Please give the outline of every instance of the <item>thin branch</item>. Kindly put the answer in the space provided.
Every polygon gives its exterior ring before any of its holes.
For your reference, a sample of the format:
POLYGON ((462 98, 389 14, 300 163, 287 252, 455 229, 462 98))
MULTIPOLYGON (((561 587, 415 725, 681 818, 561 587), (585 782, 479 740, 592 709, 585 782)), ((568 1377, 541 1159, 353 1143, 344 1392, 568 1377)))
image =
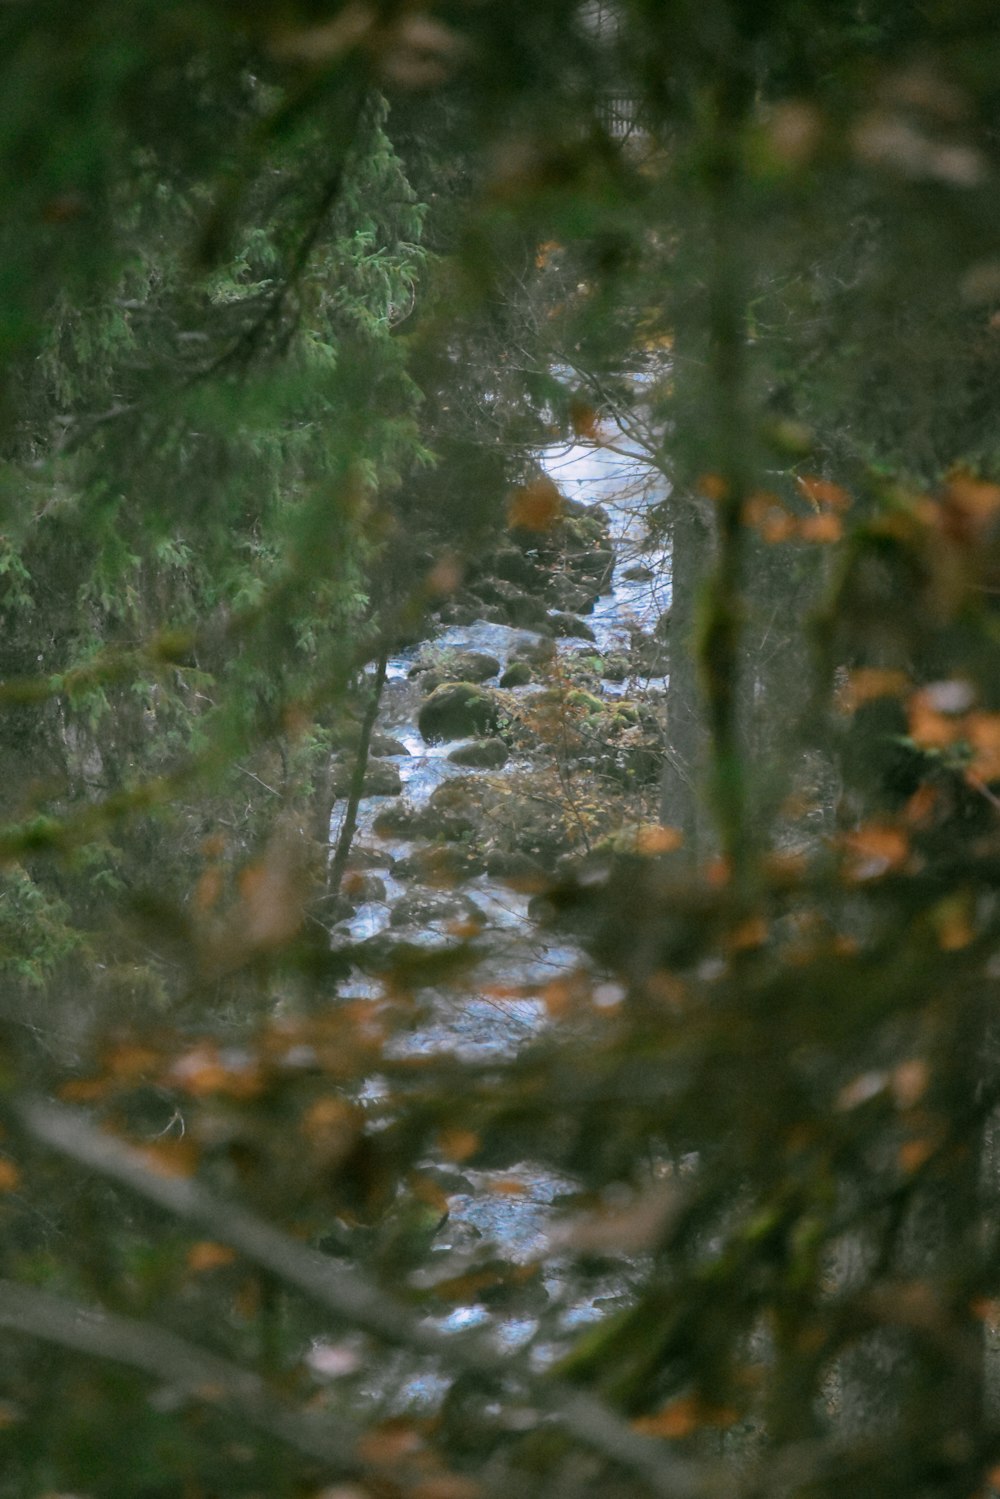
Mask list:
POLYGON ((439 1357, 445 1366, 496 1379, 516 1376, 531 1404, 558 1420, 573 1437, 602 1456, 629 1469, 664 1499, 724 1499, 736 1492, 735 1478, 723 1463, 685 1459, 666 1452, 660 1445, 633 1432, 627 1423, 596 1397, 511 1363, 477 1335, 454 1337, 418 1320, 411 1311, 357 1271, 335 1264, 326 1256, 299 1243, 229 1199, 212 1193, 194 1180, 157 1174, 140 1152, 98 1129, 82 1110, 30 1097, 13 1101, 12 1112, 22 1128, 35 1139, 164 1208, 176 1217, 200 1224, 218 1238, 340 1318, 392 1345, 439 1357))
POLYGON ((68 1349, 125 1364, 200 1401, 225 1409, 311 1458, 318 1458, 344 1475, 360 1473, 362 1465, 354 1454, 360 1433, 327 1409, 321 1416, 286 1408, 277 1393, 255 1374, 162 1329, 8 1280, 0 1280, 0 1326, 68 1349))

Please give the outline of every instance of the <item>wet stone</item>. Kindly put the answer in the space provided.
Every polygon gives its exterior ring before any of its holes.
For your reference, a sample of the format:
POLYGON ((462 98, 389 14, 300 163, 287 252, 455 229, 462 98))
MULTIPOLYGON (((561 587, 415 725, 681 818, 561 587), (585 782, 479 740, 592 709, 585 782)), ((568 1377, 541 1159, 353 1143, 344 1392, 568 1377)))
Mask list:
POLYGON ((414 878, 428 884, 451 887, 486 871, 486 862, 480 854, 469 848, 452 843, 445 843, 419 848, 397 861, 394 867, 394 875, 399 879, 414 878))
MULTIPOLYGON (((399 796, 402 788, 399 768, 390 760, 368 759, 365 769, 362 795, 367 796, 399 796)), ((332 786, 333 794, 338 797, 346 797, 349 793, 355 766, 349 762, 340 762, 333 767, 332 786)))
POLYGON ((554 634, 558 637, 587 639, 592 641, 596 639, 592 628, 577 616, 557 610, 549 615, 549 622, 554 634))
POLYGON ((435 686, 450 682, 465 682, 480 683, 499 674, 502 662, 495 656, 486 652, 470 650, 451 652, 441 655, 438 659, 430 658, 416 664, 409 676, 419 677, 422 690, 432 690, 427 687, 428 680, 432 679, 435 686))
POLYGON ((502 709, 494 693, 476 684, 468 682, 458 682, 440 686, 423 702, 418 715, 418 727, 423 738, 428 742, 465 738, 473 735, 494 733, 499 725, 502 709))
POLYGON ((420 927, 447 921, 484 920, 483 911, 468 897, 458 893, 417 891, 406 892, 395 904, 390 915, 390 925, 395 928, 404 927, 420 927))
POLYGON ((460 746, 449 753, 448 758, 453 763, 473 768, 501 768, 507 761, 510 755, 506 744, 499 738, 491 737, 460 746))

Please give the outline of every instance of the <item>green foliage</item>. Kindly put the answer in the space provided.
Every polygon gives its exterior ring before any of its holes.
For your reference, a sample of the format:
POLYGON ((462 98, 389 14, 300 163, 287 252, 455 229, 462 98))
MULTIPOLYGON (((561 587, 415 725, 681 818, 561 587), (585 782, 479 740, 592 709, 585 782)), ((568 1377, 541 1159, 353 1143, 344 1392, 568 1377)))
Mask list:
POLYGON ((2 7, 0 568, 2 1260, 1 1496, 487 1495, 916 1494, 964 1499, 997 1483, 996 982, 1000 711, 995 600, 1000 567, 997 431, 996 17, 983 5, 542 2, 473 7, 100 3, 67 17, 55 3, 2 7), (437 840, 405 855, 429 885, 426 930, 361 939, 336 925, 346 899, 374 900, 360 864, 327 889, 333 749, 369 740, 370 664, 423 633, 427 609, 497 559, 542 581, 605 547, 603 521, 560 511, 531 451, 553 437, 637 454, 661 483, 649 540, 670 545, 673 592, 666 705, 601 697, 599 657, 577 656, 511 696, 459 683, 532 768, 444 782, 423 812, 393 808, 382 828, 437 840), (449 884, 485 868, 510 881, 510 910, 495 917, 449 884))

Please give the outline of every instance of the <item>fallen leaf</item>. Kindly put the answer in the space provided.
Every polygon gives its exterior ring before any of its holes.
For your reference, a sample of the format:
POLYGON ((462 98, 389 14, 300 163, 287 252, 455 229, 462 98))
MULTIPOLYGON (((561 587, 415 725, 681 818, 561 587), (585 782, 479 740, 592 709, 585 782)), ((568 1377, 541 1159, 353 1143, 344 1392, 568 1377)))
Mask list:
POLYGON ((546 476, 540 476, 529 483, 516 489, 509 499, 507 509, 507 523, 510 528, 542 533, 551 530, 562 514, 564 504, 562 495, 552 480, 546 476))

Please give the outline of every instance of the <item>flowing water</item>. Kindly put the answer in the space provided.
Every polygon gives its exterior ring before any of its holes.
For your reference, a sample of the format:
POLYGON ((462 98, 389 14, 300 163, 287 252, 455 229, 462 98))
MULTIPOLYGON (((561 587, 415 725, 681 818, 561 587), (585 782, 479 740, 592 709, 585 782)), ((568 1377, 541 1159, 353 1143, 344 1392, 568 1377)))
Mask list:
MULTIPOLYGON (((616 559, 610 585, 587 619, 600 652, 627 650, 635 630, 651 631, 670 602, 669 557, 645 543, 645 515, 664 494, 663 480, 629 450, 628 440, 614 431, 612 447, 595 443, 556 444, 539 455, 546 469, 567 499, 606 508, 616 559)), ((445 627, 430 642, 404 650, 389 662, 377 728, 400 739, 408 753, 395 756, 406 802, 419 810, 448 778, 499 774, 456 765, 447 758, 457 742, 427 745, 415 727, 422 694, 409 674, 425 647, 482 651, 499 658, 502 671, 519 650, 540 640, 537 633, 479 619, 470 624, 445 627)), ((574 1185, 527 1161, 502 1173, 521 1182, 519 1194, 489 1192, 489 1173, 465 1171, 461 1189, 449 1195, 449 1218, 435 1242, 442 1249, 461 1249, 470 1239, 497 1244, 508 1259, 527 1261, 543 1251, 554 1198, 574 1185)), ((493 979, 507 986, 536 986, 577 969, 586 959, 574 943, 540 931, 528 912, 530 896, 482 873, 460 886, 481 912, 488 957, 480 972, 484 991, 493 979)), ((397 1053, 443 1051, 471 1059, 510 1054, 548 1022, 539 999, 454 995, 444 991, 434 994, 431 1020, 396 1043, 397 1053)), ((338 939, 359 942, 392 932, 410 943, 436 947, 461 940, 449 932, 454 916, 401 930, 391 927, 392 909, 399 899, 423 888, 409 863, 404 878, 392 871, 422 845, 418 839, 375 836, 372 824, 391 799, 371 796, 362 800, 355 843, 381 859, 374 872, 384 884, 384 896, 364 903, 336 929, 338 939)), ((549 1297, 564 1300, 563 1327, 596 1315, 590 1301, 569 1300, 556 1263, 544 1284, 549 1297)), ((497 1338, 510 1347, 532 1338, 538 1323, 524 1316, 494 1322, 497 1338)), ((475 1303, 455 1309, 440 1325, 454 1330, 494 1319, 485 1306, 475 1303)), ((382 985, 359 972, 344 988, 353 996, 379 995, 382 985)), ((607 698, 621 696, 627 685, 605 679, 600 690, 607 698)), ((571 638, 555 642, 561 652, 577 650, 584 641, 571 638)), ((621 997, 616 984, 603 985, 609 1004, 621 997)), ((513 759, 501 774, 530 767, 528 761, 513 759)), ((337 803, 331 833, 336 838, 344 804, 337 803)), ((433 1392, 426 1383, 408 1396, 429 1399, 433 1392)), ((530 686, 513 690, 518 696, 538 690, 530 686)))

